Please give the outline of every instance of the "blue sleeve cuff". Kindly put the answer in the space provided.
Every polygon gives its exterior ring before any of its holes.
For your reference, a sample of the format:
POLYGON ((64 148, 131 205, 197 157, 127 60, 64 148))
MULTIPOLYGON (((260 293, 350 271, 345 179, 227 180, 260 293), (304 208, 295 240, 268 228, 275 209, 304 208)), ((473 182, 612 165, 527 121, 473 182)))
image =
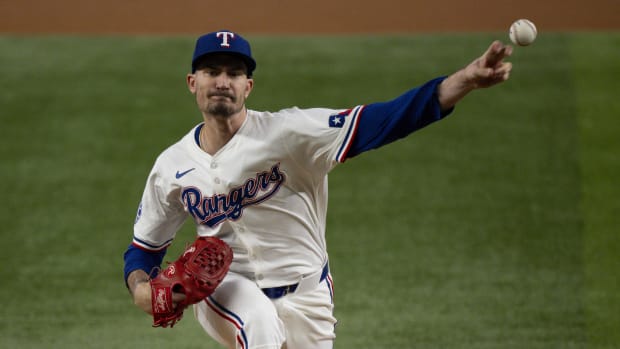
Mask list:
POLYGON ((167 249, 154 252, 146 251, 139 248, 132 244, 131 243, 124 254, 124 279, 127 286, 127 278, 132 271, 140 269, 144 271, 152 277, 156 275, 151 275, 157 267, 160 267, 167 249))

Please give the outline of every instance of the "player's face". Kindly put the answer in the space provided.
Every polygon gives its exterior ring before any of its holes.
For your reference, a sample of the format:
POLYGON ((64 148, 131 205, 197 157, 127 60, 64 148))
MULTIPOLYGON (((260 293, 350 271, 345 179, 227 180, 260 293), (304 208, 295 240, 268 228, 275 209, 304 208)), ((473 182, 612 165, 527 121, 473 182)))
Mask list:
POLYGON ((235 115, 244 109, 245 102, 251 91, 253 86, 253 80, 247 77, 247 68, 243 61, 237 57, 226 55, 215 55, 201 63, 195 73, 188 75, 188 85, 190 90, 195 96, 199 109, 205 114, 214 116, 227 118, 235 115))

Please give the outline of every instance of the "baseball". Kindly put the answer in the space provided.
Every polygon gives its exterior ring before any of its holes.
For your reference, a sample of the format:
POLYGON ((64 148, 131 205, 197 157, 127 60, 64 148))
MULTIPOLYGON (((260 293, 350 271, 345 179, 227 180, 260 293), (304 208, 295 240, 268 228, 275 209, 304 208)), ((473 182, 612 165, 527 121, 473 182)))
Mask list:
POLYGON ((537 29, 533 22, 527 19, 519 19, 513 23, 510 27, 509 34, 510 40, 515 44, 521 46, 527 46, 533 43, 537 36, 537 29))

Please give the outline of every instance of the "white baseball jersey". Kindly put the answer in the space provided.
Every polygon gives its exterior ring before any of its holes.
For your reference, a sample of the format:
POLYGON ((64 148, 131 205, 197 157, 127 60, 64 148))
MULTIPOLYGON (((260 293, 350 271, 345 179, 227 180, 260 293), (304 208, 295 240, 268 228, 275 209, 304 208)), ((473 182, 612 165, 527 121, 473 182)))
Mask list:
POLYGON ((327 258, 325 232, 328 197, 327 174, 338 163, 344 161, 355 132, 362 105, 350 110, 306 109, 292 108, 273 113, 248 110, 247 117, 240 129, 226 145, 212 156, 201 150, 196 136, 202 124, 198 125, 178 142, 167 149, 159 156, 148 178, 134 228, 134 244, 143 249, 157 251, 168 246, 188 215, 193 218, 197 226, 197 233, 202 236, 216 236, 227 242, 235 252, 231 270, 255 281, 261 288, 281 286, 298 282, 301 276, 320 270, 327 258))

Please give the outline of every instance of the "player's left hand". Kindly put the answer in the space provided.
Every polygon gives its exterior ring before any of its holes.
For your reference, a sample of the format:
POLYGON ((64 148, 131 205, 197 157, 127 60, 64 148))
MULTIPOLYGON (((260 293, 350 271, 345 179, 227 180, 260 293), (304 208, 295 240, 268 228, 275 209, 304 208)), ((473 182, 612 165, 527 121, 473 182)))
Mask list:
POLYGON ((213 293, 228 271, 233 258, 233 252, 229 245, 217 237, 199 237, 187 248, 182 255, 154 278, 149 280, 150 288, 151 312, 154 320, 153 327, 171 327, 182 318, 185 308, 201 301, 213 293))

